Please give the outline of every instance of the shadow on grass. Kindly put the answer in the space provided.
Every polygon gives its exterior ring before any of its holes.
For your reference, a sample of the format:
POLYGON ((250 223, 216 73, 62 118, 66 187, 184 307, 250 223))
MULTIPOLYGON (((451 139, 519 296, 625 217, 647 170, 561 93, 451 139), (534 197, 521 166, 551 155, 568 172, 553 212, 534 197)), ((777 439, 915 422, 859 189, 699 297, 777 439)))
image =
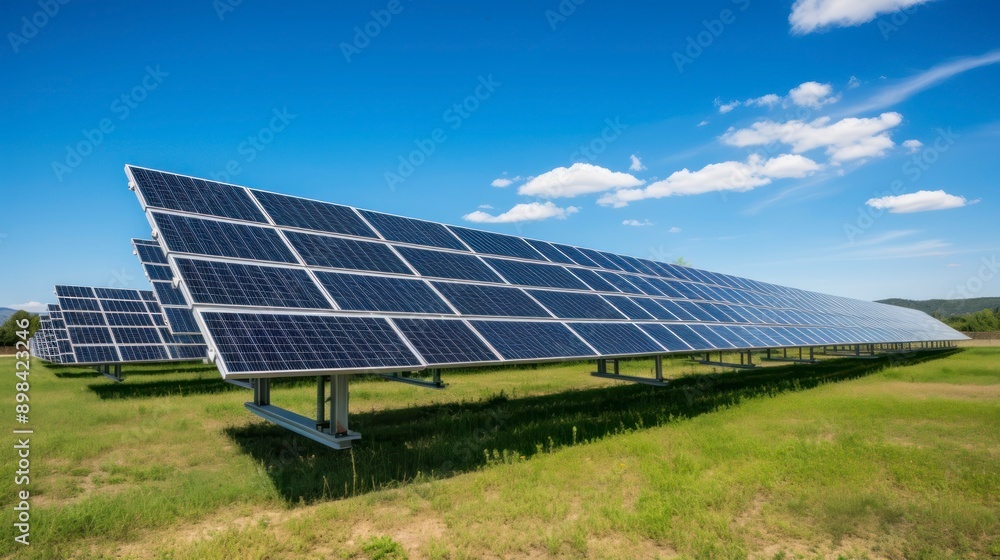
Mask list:
POLYGON ((234 391, 247 391, 249 395, 249 390, 225 382, 218 376, 201 379, 190 379, 151 381, 138 383, 131 383, 127 373, 124 382, 120 383, 109 382, 105 384, 92 384, 87 387, 103 400, 112 399, 155 398, 159 397, 216 394, 234 391))
POLYGON ((739 404, 743 400, 771 396, 865 376, 894 365, 910 365, 951 355, 953 350, 915 355, 893 355, 870 360, 833 359, 810 365, 791 365, 717 374, 698 374, 671 381, 669 386, 621 385, 509 400, 503 393, 483 401, 440 404, 396 410, 352 413, 351 427, 365 436, 351 451, 335 451, 271 424, 261 423, 226 428, 225 432, 239 447, 262 465, 285 500, 294 503, 343 498, 408 483, 421 476, 442 477, 469 471, 492 463, 511 462, 540 453, 625 432, 657 426, 739 404))

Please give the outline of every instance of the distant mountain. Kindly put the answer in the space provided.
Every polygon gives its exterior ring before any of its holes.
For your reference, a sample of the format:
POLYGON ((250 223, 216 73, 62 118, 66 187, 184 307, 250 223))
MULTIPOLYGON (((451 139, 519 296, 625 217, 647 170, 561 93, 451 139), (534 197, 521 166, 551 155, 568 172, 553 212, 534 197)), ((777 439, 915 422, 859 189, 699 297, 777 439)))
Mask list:
POLYGON ((4 322, 12 315, 17 311, 9 308, 0 308, 0 325, 4 322))
POLYGON ((997 309, 1000 305, 1000 297, 986 297, 982 298, 948 300, 938 299, 920 301, 904 299, 891 299, 881 300, 877 302, 901 307, 920 310, 931 315, 947 318, 973 313, 986 309, 997 309))

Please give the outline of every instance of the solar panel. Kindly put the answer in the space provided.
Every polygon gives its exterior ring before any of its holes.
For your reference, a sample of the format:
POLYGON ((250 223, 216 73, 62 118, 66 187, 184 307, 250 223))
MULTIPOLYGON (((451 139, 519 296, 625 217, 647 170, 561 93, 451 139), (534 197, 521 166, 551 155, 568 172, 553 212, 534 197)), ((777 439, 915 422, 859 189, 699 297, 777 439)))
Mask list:
POLYGON ((172 285, 174 275, 158 242, 150 240, 132 239, 134 249, 153 288, 153 301, 160 305, 165 323, 169 328, 172 335, 200 335, 200 330, 192 312, 190 303, 181 291, 172 285))
MULTIPOLYGON (((961 335, 925 315, 882 305, 813 293, 624 255, 413 219, 127 166, 126 171, 157 237, 161 253, 137 247, 172 329, 202 327, 224 378, 385 371, 402 372, 438 366, 720 349, 761 348, 784 344, 825 345, 836 341, 865 342, 957 340, 961 335)), ((122 322, 114 313, 82 308, 65 311, 83 320, 122 322)), ((66 293, 61 297, 87 299, 93 295, 66 293)))

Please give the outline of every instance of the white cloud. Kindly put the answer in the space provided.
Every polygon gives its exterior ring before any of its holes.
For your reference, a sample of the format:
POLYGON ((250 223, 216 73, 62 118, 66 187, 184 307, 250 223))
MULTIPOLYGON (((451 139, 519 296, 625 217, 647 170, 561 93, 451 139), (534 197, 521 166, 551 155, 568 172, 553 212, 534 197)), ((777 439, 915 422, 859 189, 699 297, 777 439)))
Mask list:
POLYGON ((961 264, 955 263, 950 263, 945 265, 945 266, 951 268, 957 268, 962 266, 961 264))
POLYGON ((672 226, 668 232, 668 233, 675 234, 679 233, 683 230, 681 228, 674 226, 673 228, 672 226))
POLYGON ((537 196, 548 198, 571 197, 621 188, 634 187, 644 184, 643 181, 627 173, 613 171, 599 166, 585 163, 576 163, 568 168, 564 167, 559 167, 533 178, 518 189, 518 193, 522 195, 537 196))
POLYGON ((887 112, 876 118, 848 118, 832 123, 830 117, 822 117, 810 122, 795 120, 782 123, 767 120, 754 123, 750 128, 736 130, 732 128, 723 135, 722 141, 727 144, 740 147, 763 145, 778 142, 790 146, 796 154, 823 147, 834 163, 882 155, 894 145, 886 131, 900 124, 903 118, 899 113, 887 112))
POLYGON ((705 120, 700 121, 697 126, 700 127, 709 124, 709 120, 707 119, 703 119, 705 120))
POLYGON ((633 219, 627 219, 622 221, 622 225, 630 226, 635 227, 642 227, 655 225, 647 219, 641 221, 633 219))
POLYGON ((640 157, 634 154, 630 155, 630 165, 629 169, 636 172, 648 169, 642 164, 640 157))
POLYGON ((907 149, 908 153, 916 153, 924 145, 921 141, 914 139, 910 139, 902 142, 902 146, 907 149))
POLYGON ((772 107, 782 102, 782 97, 772 93, 763 96, 746 100, 745 104, 749 106, 772 107))
POLYGON ((857 77, 852 75, 849 80, 847 85, 848 89, 854 89, 861 86, 863 84, 862 83, 857 77))
POLYGON ((488 204, 482 204, 477 207, 477 208, 481 210, 487 210, 495 208, 492 205, 488 204))
POLYGON ((995 50, 983 55, 962 58, 938 65, 900 83, 885 87, 880 91, 866 100, 852 107, 846 109, 846 114, 856 114, 879 110, 890 107, 908 99, 916 94, 956 75, 970 70, 1000 62, 1000 50, 995 50))
POLYGON ((970 204, 974 204, 979 201, 969 201, 964 197, 951 195, 942 190, 932 191, 923 191, 896 196, 886 196, 879 198, 873 198, 867 201, 867 205, 873 208, 887 210, 891 213, 899 214, 941 210, 963 207, 970 204))
POLYGON ((807 34, 821 28, 837 26, 842 27, 856 26, 870 21, 880 14, 894 13, 909 7, 925 3, 931 0, 795 0, 789 19, 794 34, 807 34))
POLYGON ((822 168, 820 165, 810 159, 800 155, 785 154, 766 160, 756 154, 750 156, 746 162, 730 161, 708 165, 697 171, 683 169, 672 174, 665 179, 651 184, 644 188, 620 189, 612 193, 607 193, 598 200, 599 204, 621 207, 638 200, 674 196, 692 195, 720 191, 744 192, 771 183, 773 179, 786 178, 802 178, 822 168))
POLYGON ((813 108, 818 108, 825 104, 834 103, 839 100, 840 96, 832 96, 833 87, 829 84, 823 84, 813 81, 803 83, 789 91, 789 98, 794 105, 813 108))
POLYGON ((24 303, 17 303, 4 306, 16 310, 22 310, 34 313, 42 313, 47 312, 47 305, 36 301, 31 301, 24 303))
POLYGON ((511 223, 529 221, 537 221, 552 218, 563 219, 579 211, 578 207, 571 206, 562 208, 549 201, 544 203, 537 202, 517 204, 508 211, 495 216, 479 210, 463 216, 464 220, 477 223, 511 223))
MULTIPOLYGON (((491 186, 499 188, 505 188, 511 185, 520 180, 521 180, 521 176, 517 176, 512 178, 505 177, 501 177, 496 179, 491 182, 491 186)), ((504 174, 506 175, 506 171, 504 174)))

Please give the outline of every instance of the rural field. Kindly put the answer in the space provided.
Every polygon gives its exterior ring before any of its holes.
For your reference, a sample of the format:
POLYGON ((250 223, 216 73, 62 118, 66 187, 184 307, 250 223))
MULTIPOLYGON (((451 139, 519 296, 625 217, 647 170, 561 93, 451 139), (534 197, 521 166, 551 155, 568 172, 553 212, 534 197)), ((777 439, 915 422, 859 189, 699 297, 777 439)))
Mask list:
MULTIPOLYGON (((9 558, 290 558, 423 559, 504 558, 892 558, 1000 558, 1000 348, 969 349, 865 360, 826 358, 814 365, 771 365, 753 370, 725 371, 674 358, 664 363, 671 386, 658 388, 590 377, 593 364, 577 363, 445 374, 448 389, 437 391, 374 379, 360 379, 351 386, 352 427, 365 435, 352 451, 336 452, 265 423, 243 409, 250 392, 221 382, 214 368, 201 365, 125 367, 126 382, 117 385, 84 368, 34 364, 31 376, 31 547, 13 543, 14 452, 2 454, 5 534, 0 555, 9 558)), ((316 404, 313 383, 274 383, 273 403, 307 414, 316 404)), ((6 424, 13 427, 13 358, 3 357, 0 366, 9 378, 0 390, 6 424)), ((622 373, 649 375, 650 361, 632 361, 622 373)))

